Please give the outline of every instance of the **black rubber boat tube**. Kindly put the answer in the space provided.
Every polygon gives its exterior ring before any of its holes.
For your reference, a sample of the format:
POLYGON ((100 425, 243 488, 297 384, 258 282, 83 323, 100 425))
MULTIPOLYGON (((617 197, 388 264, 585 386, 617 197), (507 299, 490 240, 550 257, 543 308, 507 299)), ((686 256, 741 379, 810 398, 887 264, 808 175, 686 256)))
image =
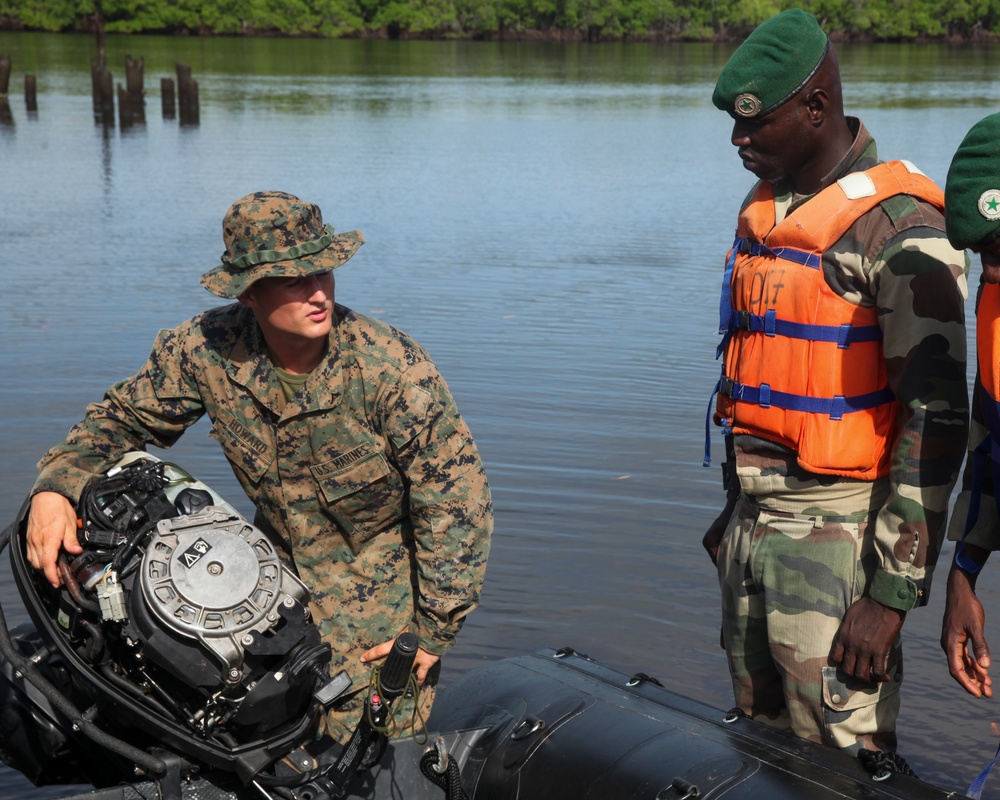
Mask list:
MULTIPOLYGON (((0 605, 0 654, 58 710, 68 718, 74 728, 96 744, 131 761, 148 773, 163 775, 168 769, 164 761, 107 733, 85 717, 82 712, 42 675, 36 663, 17 652, 13 645, 1 603, 0 605)), ((7 527, 0 535, 0 554, 5 550, 24 512, 23 507, 17 521, 7 527)))

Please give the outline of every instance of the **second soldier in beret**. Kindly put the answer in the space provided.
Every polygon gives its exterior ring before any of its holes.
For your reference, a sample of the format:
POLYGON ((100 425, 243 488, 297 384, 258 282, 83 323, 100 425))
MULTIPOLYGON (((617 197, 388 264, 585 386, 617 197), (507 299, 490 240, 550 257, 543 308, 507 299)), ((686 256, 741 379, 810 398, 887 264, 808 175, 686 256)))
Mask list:
POLYGON ((747 715, 816 742, 855 752, 895 751, 902 667, 901 628, 908 612, 925 604, 946 521, 949 498, 963 459, 968 413, 964 312, 967 261, 946 239, 942 190, 908 161, 880 161, 874 140, 859 119, 845 115, 837 52, 813 16, 797 8, 778 14, 758 27, 734 53, 718 77, 712 102, 732 118, 731 141, 746 169, 757 178, 739 212, 734 243, 724 262, 720 309, 722 371, 713 420, 725 434, 727 505, 702 540, 717 567, 722 595, 723 633, 737 707, 747 715))
POLYGON ((996 482, 1000 475, 996 454, 1000 452, 1000 263, 1000 112, 981 119, 969 130, 951 161, 946 184, 946 228, 951 243, 958 248, 969 248, 981 257, 982 271, 976 306, 977 332, 977 373, 974 389, 968 457, 962 486, 949 527, 949 538, 958 541, 949 574, 941 643, 946 653, 951 674, 973 697, 992 697, 991 657, 985 634, 985 611, 975 592, 979 572, 992 551, 1000 550, 1000 517, 996 482))

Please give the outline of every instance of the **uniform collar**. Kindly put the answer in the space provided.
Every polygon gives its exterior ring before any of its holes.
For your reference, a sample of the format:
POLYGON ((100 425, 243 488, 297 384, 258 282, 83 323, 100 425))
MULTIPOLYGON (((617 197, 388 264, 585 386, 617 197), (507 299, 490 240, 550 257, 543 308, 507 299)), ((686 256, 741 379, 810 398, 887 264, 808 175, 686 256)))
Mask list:
POLYGON ((232 380, 244 388, 278 417, 285 419, 311 412, 319 412, 335 407, 343 396, 343 372, 340 362, 340 330, 341 308, 334 306, 334 324, 330 334, 327 354, 310 375, 297 401, 286 401, 259 327, 251 311, 243 309, 242 333, 229 357, 228 373, 232 380))
POLYGON ((795 195, 792 190, 791 181, 785 178, 774 183, 774 195, 776 207, 783 210, 779 217, 782 218, 806 201, 850 173, 866 170, 878 164, 876 142, 858 117, 847 117, 847 124, 854 134, 854 138, 849 148, 841 160, 823 179, 816 193, 809 195, 795 195))

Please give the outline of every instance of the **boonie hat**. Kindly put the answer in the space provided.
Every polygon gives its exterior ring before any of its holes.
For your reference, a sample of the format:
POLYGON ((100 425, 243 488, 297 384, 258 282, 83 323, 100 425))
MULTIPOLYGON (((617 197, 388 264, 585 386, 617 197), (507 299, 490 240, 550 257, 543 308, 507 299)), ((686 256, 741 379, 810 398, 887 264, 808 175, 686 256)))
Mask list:
POLYGON ((774 16, 759 25, 735 51, 720 73, 712 98, 714 105, 736 117, 753 118, 768 114, 796 95, 818 71, 829 49, 829 38, 812 15, 801 9, 790 9, 774 16))
POLYGON ((1000 236, 1000 113, 995 113, 979 121, 969 130, 952 159, 945 184, 945 220, 948 239, 955 248, 962 249, 980 244, 986 240, 1000 236))
POLYGON ((231 300, 238 297, 254 282, 265 277, 300 277, 334 269, 346 263, 364 242, 362 234, 357 230, 336 234, 332 225, 324 225, 319 207, 286 193, 278 191, 263 191, 250 194, 235 202, 227 212, 223 221, 223 236, 227 251, 221 257, 222 263, 203 275, 199 281, 209 292, 231 300))

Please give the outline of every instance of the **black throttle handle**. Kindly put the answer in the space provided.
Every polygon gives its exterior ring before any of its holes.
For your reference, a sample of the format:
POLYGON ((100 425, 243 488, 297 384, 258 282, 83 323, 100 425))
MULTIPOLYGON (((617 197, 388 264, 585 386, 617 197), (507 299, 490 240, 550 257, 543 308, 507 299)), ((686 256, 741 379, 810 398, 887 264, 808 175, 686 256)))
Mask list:
POLYGON ((414 662, 418 647, 418 641, 415 633, 405 632, 396 637, 384 664, 379 673, 378 690, 384 700, 391 700, 397 698, 405 691, 414 662))
POLYGON ((350 779, 358 772, 371 767, 381 756, 388 740, 385 728, 392 701, 402 695, 406 689, 418 648, 417 637, 414 633, 406 632, 397 636, 378 674, 377 684, 370 687, 361 718, 339 759, 326 773, 335 797, 345 797, 350 779))

